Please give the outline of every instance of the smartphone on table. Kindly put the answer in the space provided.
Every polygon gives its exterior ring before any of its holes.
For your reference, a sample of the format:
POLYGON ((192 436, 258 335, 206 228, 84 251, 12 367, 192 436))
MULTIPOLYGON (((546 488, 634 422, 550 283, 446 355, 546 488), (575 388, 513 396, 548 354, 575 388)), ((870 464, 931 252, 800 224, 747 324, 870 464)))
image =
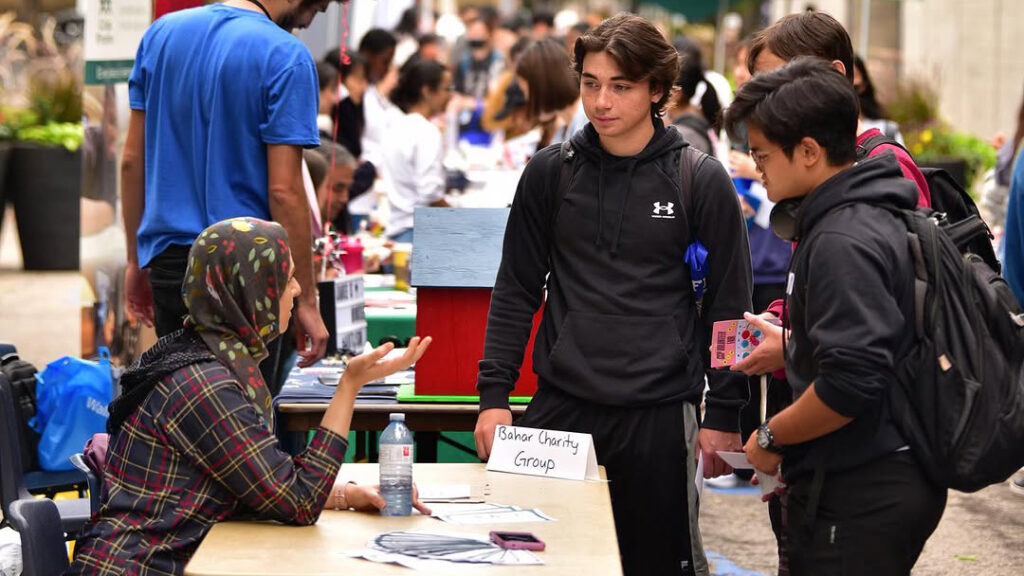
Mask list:
POLYGON ((530 533, 526 532, 491 531, 489 536, 493 542, 502 548, 515 550, 517 549, 537 551, 543 551, 545 548, 545 543, 530 533))

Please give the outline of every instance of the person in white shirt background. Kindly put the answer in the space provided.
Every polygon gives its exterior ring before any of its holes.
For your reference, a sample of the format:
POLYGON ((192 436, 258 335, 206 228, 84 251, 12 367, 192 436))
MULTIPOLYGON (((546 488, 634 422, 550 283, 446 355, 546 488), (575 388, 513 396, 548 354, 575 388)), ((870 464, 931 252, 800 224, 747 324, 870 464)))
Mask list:
POLYGON ((429 119, 445 111, 452 94, 452 75, 444 65, 432 60, 420 60, 402 69, 397 84, 390 94, 390 101, 404 113, 394 118, 388 129, 389 133, 380 150, 384 172, 390 180, 388 196, 391 207, 390 221, 387 230, 388 237, 397 242, 413 242, 413 212, 416 206, 447 206, 444 197, 446 181, 443 160, 444 149, 441 130, 429 119))

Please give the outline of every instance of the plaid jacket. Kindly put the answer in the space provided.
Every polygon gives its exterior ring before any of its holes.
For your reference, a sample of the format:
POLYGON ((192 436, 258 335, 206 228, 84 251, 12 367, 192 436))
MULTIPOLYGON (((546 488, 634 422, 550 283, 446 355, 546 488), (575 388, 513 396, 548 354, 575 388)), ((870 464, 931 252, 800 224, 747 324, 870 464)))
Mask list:
POLYGON ((300 525, 314 524, 323 508, 348 446, 345 438, 325 428, 318 429, 306 451, 294 458, 283 451, 232 374, 220 362, 208 361, 183 367, 162 380, 111 441, 104 481, 102 506, 76 544, 74 561, 68 574, 179 575, 213 523, 241 516, 300 525))

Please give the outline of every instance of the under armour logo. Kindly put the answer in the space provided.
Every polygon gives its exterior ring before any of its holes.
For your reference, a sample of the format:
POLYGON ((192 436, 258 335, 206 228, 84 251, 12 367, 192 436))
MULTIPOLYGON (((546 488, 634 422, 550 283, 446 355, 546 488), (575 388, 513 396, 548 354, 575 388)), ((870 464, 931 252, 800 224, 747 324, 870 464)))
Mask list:
POLYGON ((654 202, 653 204, 654 208, 652 218, 674 218, 674 203, 672 202, 663 203, 659 202, 654 202))

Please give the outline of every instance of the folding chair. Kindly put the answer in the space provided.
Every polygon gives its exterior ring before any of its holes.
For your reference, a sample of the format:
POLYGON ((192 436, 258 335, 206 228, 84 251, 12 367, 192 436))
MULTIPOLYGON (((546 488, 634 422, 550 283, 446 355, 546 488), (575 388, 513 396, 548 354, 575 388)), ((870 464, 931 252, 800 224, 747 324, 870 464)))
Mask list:
POLYGON ((69 567, 67 547, 65 543, 61 517, 54 501, 43 498, 29 498, 12 502, 10 506, 10 524, 19 532, 22 543, 23 576, 61 576, 69 567))
MULTIPOLYGON (((77 478, 83 486, 86 482, 85 476, 77 469, 69 472, 51 473, 36 470, 26 475, 22 469, 19 437, 20 431, 10 382, 6 376, 0 372, 0 499, 5 522, 10 519, 10 506, 14 501, 33 498, 28 487, 30 478, 38 489, 40 480, 48 476, 59 479, 59 483, 54 481, 50 486, 66 483, 68 478, 77 478)), ((88 497, 75 499, 54 501, 58 511, 63 531, 72 534, 78 533, 90 516, 90 505, 88 497)))

